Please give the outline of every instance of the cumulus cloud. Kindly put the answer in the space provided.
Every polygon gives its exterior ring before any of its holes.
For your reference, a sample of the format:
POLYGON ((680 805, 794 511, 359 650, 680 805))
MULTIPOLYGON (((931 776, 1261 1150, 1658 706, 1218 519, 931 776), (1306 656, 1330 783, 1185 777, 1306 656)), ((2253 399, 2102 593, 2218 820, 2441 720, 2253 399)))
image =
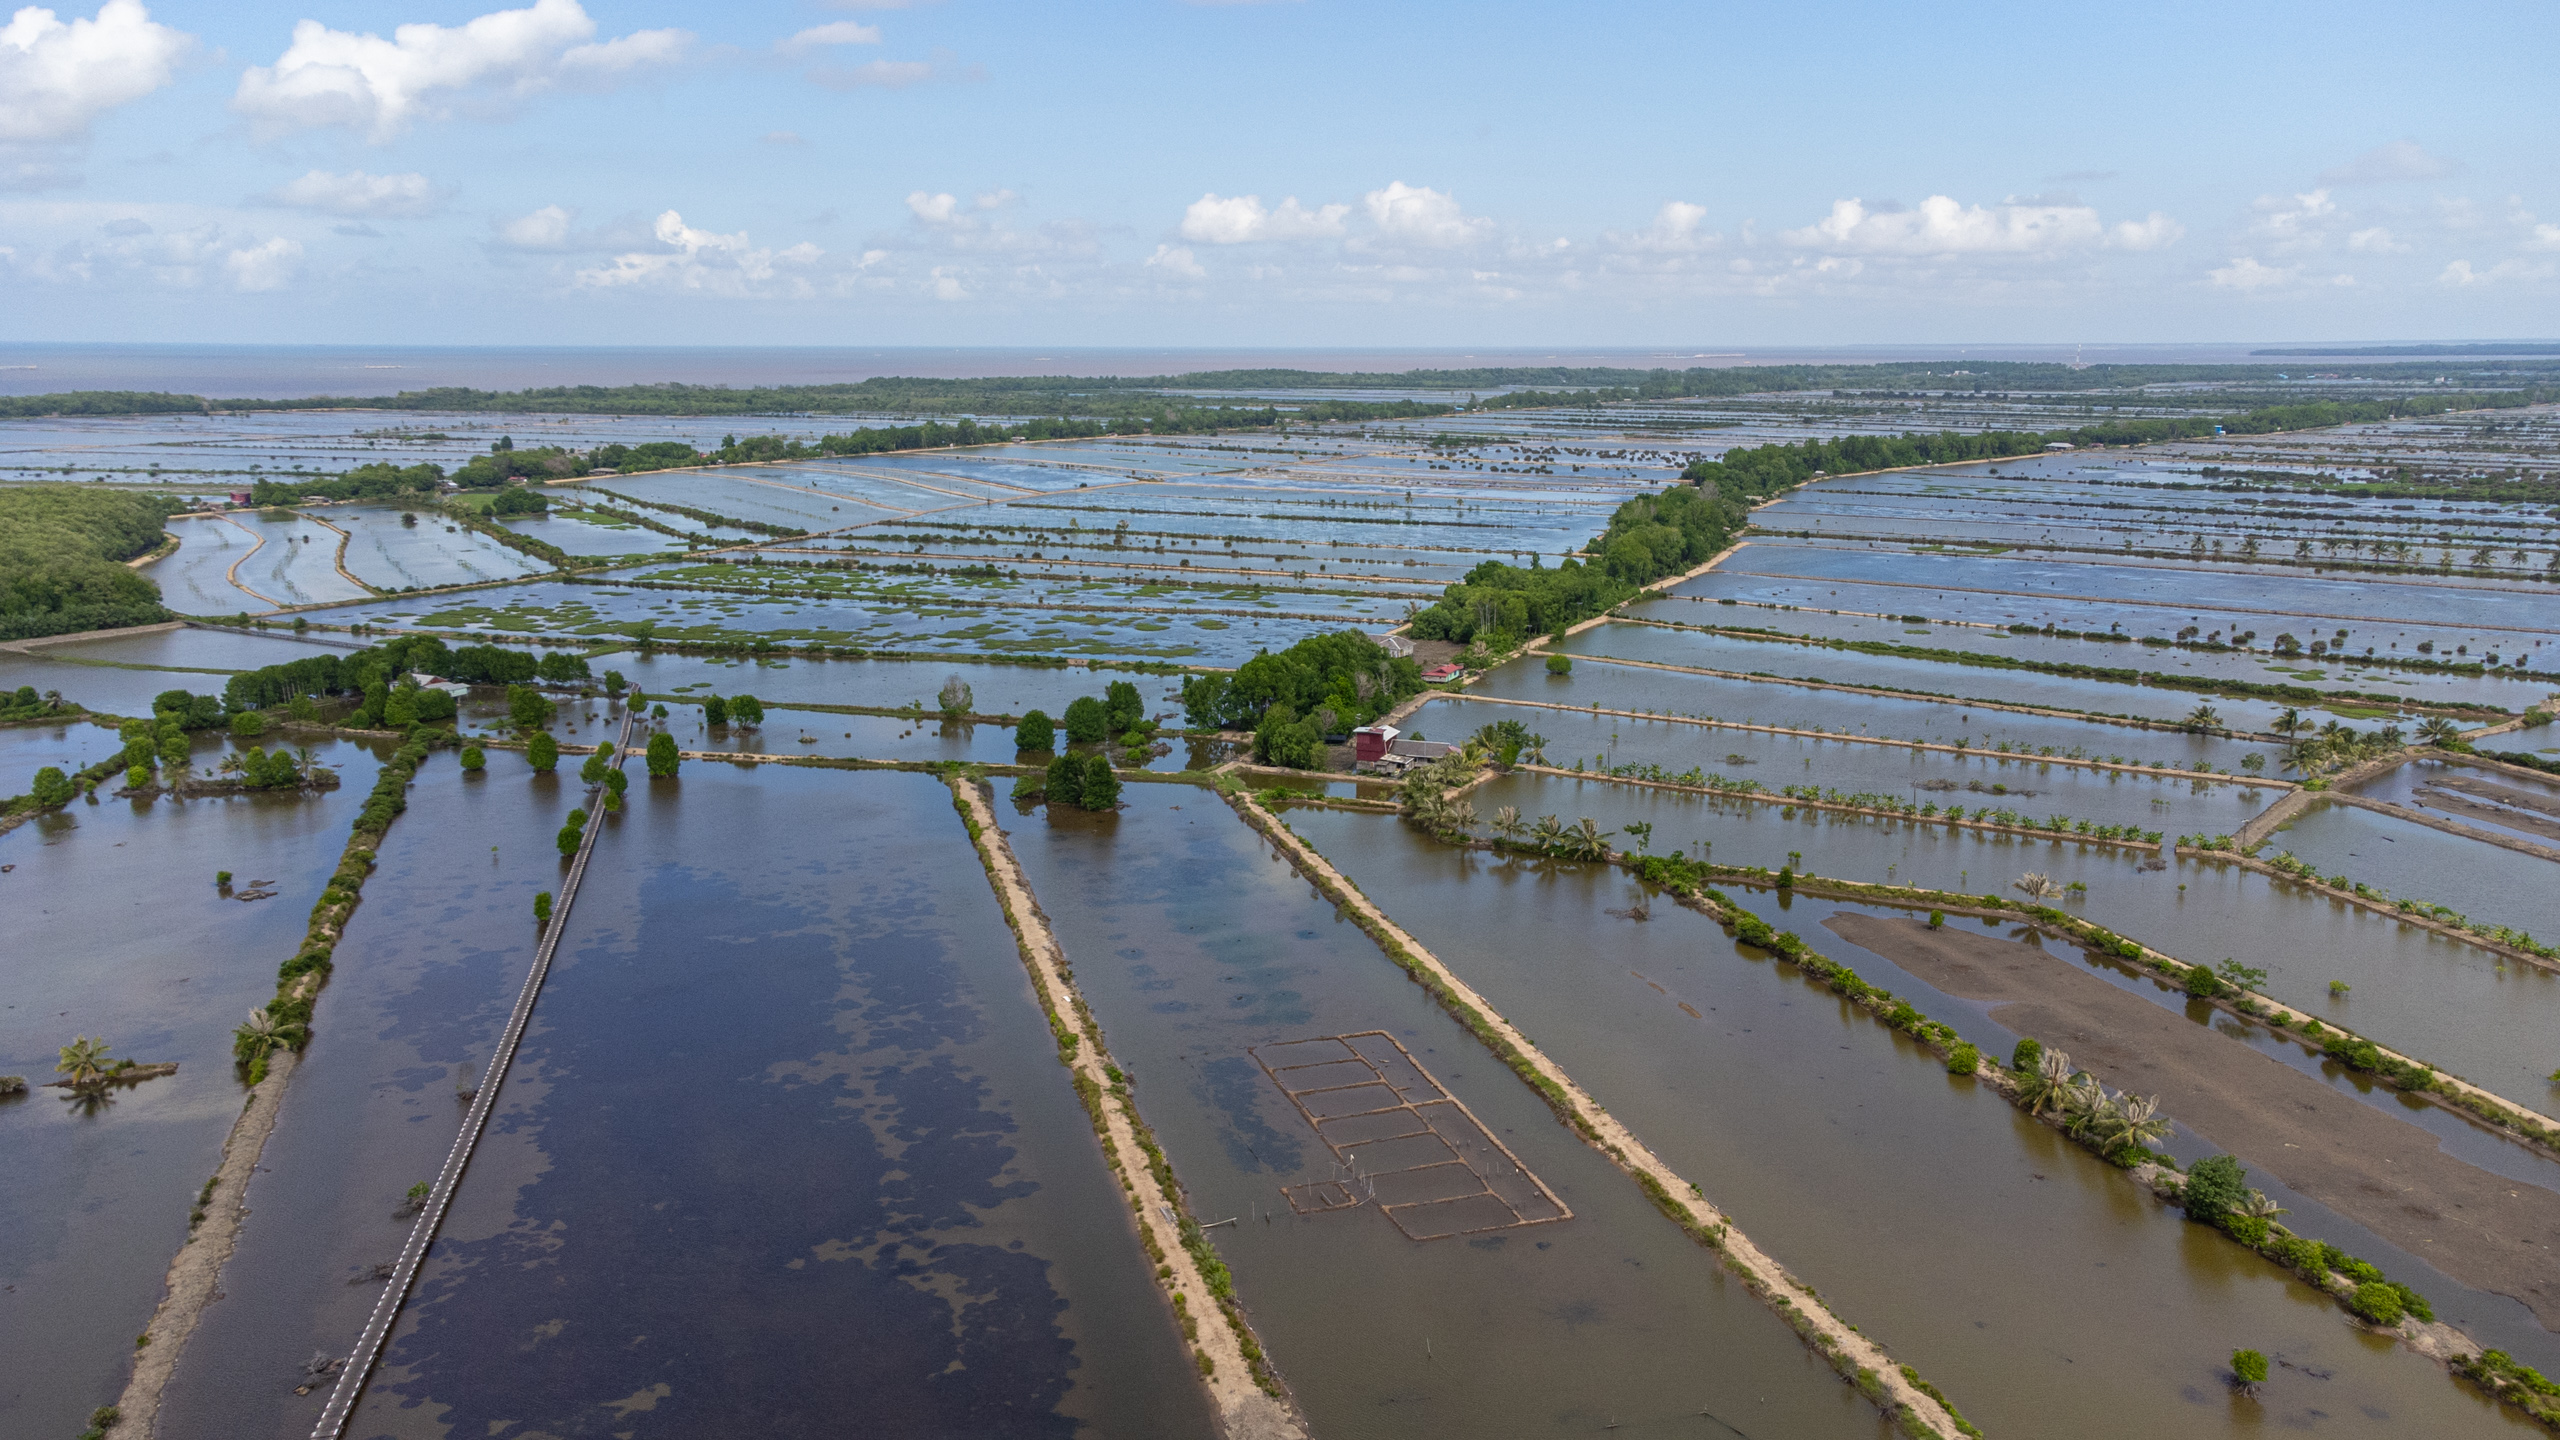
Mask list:
POLYGON ((1412 187, 1396 180, 1383 189, 1369 192, 1362 198, 1367 214, 1378 231, 1391 241, 1433 248, 1452 248, 1472 243, 1492 232, 1495 224, 1488 218, 1467 216, 1454 196, 1426 187, 1412 187))
POLYGON ((2560 250, 2560 224, 2540 223, 2533 226, 2530 236, 2525 242, 2527 248, 2542 250, 2560 250))
POLYGON ((1207 272, 1198 263, 1192 250, 1167 244, 1159 244, 1154 254, 1144 262, 1145 266, 1185 281, 1205 280, 1207 272))
POLYGON ((245 292, 272 291, 285 288, 299 275, 304 251, 299 241, 275 236, 251 248, 231 250, 224 259, 224 266, 235 288, 245 292))
POLYGON ((522 216, 496 224, 500 241, 511 248, 527 250, 560 250, 568 247, 571 233, 572 212, 555 204, 542 207, 522 216))
POLYGON ((2277 267, 2265 265, 2251 256, 2234 257, 2227 265, 2208 272, 2208 277, 2215 286, 2250 293, 2290 285, 2300 277, 2300 267, 2277 267))
POLYGON ((1349 205, 1328 203, 1313 210, 1304 209, 1295 196, 1287 197, 1277 208, 1268 208, 1254 195, 1223 197, 1211 192, 1187 207, 1178 231, 1184 239, 1200 243, 1222 244, 1326 238, 1342 236, 1349 205))
POLYGON ((268 203, 348 217, 411 218, 429 215, 440 206, 443 197, 424 175, 417 173, 375 175, 359 170, 338 174, 315 169, 264 196, 268 203))
POLYGON ((2185 233, 2183 225, 2155 210, 2142 221, 2120 222, 2108 230, 2108 243, 2116 248, 2139 251, 2164 248, 2177 242, 2185 233))
POLYGON ((602 42, 591 41, 597 26, 576 0, 536 0, 530 8, 490 12, 456 27, 420 23, 397 26, 391 39, 331 29, 314 19, 297 23, 291 44, 272 66, 252 67, 243 73, 232 106, 272 129, 337 126, 367 130, 376 141, 390 138, 421 119, 440 118, 446 99, 515 99, 561 85, 610 85, 636 71, 679 59, 693 37, 673 29, 643 31, 602 42))
POLYGON ((2380 254, 2405 253, 2412 247, 2398 241, 2387 228, 2376 226, 2355 231, 2346 238, 2349 248, 2360 252, 2380 254))
POLYGON ((2457 288, 2548 279, 2553 275, 2555 267, 2549 263, 2514 260, 2501 261, 2484 269, 2477 269, 2468 260, 2454 260, 2437 277, 2437 284, 2457 288))
POLYGON ((177 63, 192 45, 192 37, 152 21, 140 0, 106 0, 94 17, 62 21, 53 10, 31 6, 19 9, 0 31, 0 141, 59 141, 80 138, 100 114, 150 93, 170 82, 177 63))
POLYGON ((838 21, 801 30, 778 44, 776 48, 782 54, 795 55, 817 48, 851 44, 879 44, 882 38, 878 27, 851 21, 838 21))
POLYGON ((2414 141, 2405 139, 2377 147, 2340 166, 2322 172, 2316 179, 2322 186, 2355 186, 2433 180, 2460 173, 2464 167, 2459 161, 2431 154, 2414 141))
MULTIPOLYGON (((2095 209, 2082 205, 2038 204, 1964 205, 1950 197, 1937 194, 1912 209, 1870 209, 1858 198, 1837 200, 1825 220, 1781 235, 1787 244, 1838 253, 1920 256, 2047 253, 2095 245, 2107 237, 2095 209)), ((2155 215, 2154 222, 2175 224, 2155 215)))
POLYGON ((806 242, 781 250, 753 247, 746 232, 725 234, 689 226, 672 208, 657 216, 651 236, 662 249, 617 254, 608 263, 578 271, 574 283, 585 289, 648 288, 698 292, 731 297, 803 296, 815 293, 806 276, 825 253, 806 242))
POLYGON ((1667 252, 1693 250, 1715 245, 1721 237, 1703 229, 1707 214, 1704 207, 1689 202, 1673 201, 1665 203, 1645 230, 1629 237, 1616 237, 1625 248, 1667 252))
POLYGON ((2339 209, 2328 189, 2322 188, 2289 196, 2261 196, 2253 203, 2257 216, 2249 231, 2279 247, 2318 246, 2329 224, 2339 217, 2339 209))

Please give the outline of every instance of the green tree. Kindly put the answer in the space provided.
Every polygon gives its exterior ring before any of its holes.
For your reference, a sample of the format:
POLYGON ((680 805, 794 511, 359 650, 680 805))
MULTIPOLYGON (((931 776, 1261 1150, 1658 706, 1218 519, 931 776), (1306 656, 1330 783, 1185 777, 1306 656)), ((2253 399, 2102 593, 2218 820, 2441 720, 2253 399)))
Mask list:
POLYGON ((1138 728, 1146 719, 1144 701, 1135 684, 1128 681, 1112 681, 1107 685, 1103 701, 1109 733, 1119 734, 1138 728))
POLYGON ((743 694, 729 698, 731 724, 747 726, 760 726, 764 718, 764 711, 760 701, 755 696, 743 694))
POLYGON ((2226 1213, 2233 1212, 2246 1203, 2249 1191, 2245 1183, 2245 1170, 2233 1156, 2217 1155, 2197 1162, 2189 1168, 2185 1185, 2183 1204, 2189 1220, 2216 1225, 2226 1213))
POLYGON ((1086 810, 1109 811, 1118 804, 1123 783, 1105 753, 1096 752, 1085 756, 1084 774, 1079 802, 1086 810))
POLYGON ((938 706, 946 716, 956 717, 970 713, 974 703, 972 688, 961 676, 954 674, 948 676, 938 692, 938 706))
POLYGON ((2269 1372, 2269 1363, 2265 1354, 2253 1349, 2241 1349, 2233 1351, 2230 1362, 2236 1384, 2243 1394, 2255 1395, 2259 1386, 2266 1382, 2269 1372))
POLYGON ((729 719, 728 703, 723 697, 713 695, 706 698, 704 705, 706 725, 717 727, 725 727, 729 719))
POLYGON ((548 774, 554 772, 559 756, 558 743, 548 731, 537 731, 528 743, 527 757, 533 769, 538 773, 548 774))
POLYGON ((1014 739, 1018 751, 1047 751, 1053 748, 1055 741, 1054 727, 1050 718, 1042 710, 1034 709, 1026 713, 1018 723, 1014 739))
POLYGON ((547 725, 556 715, 558 706, 538 690, 530 686, 510 684, 507 691, 510 718, 513 724, 522 729, 531 729, 547 725))
POLYGON ((579 775, 582 782, 591 785, 603 783, 607 773, 613 769, 602 749, 591 754, 581 765, 579 775))
POLYGON ((1545 668, 1548 674, 1555 676, 1570 676, 1574 660, 1568 655, 1551 653, 1545 658, 1545 668))
POLYGON ((609 695, 619 697, 628 686, 628 679, 618 669, 608 669, 603 678, 604 687, 609 695))
POLYGON ((138 763, 129 766, 126 772, 126 783, 128 788, 136 790, 143 789, 151 783, 152 771, 150 766, 138 763))
POLYGON ((653 735, 647 748, 646 762, 650 775, 655 778, 673 778, 676 774, 680 758, 677 747, 671 735, 662 731, 653 735))
POLYGON ((67 1078, 75 1089, 93 1087, 105 1079, 115 1064, 110 1058, 108 1041, 81 1036, 73 1042, 60 1048, 56 1070, 67 1078))
POLYGON ((588 815, 583 806, 570 811, 555 839, 560 855, 565 858, 574 855, 579 846, 588 815))
POLYGON ((2223 984, 2210 969, 2202 965, 2188 967, 2184 979, 2185 993, 2198 998, 2211 999, 2220 994, 2223 984))
POLYGON ((1069 703, 1063 719, 1070 743, 1089 743, 1103 741, 1109 733, 1107 712, 1102 702, 1092 696, 1082 696, 1069 703))
POLYGON ((474 772, 482 771, 485 767, 485 753, 481 746, 474 744, 463 747, 460 756, 460 765, 464 770, 474 772))
POLYGON ((33 780, 30 793, 37 805, 49 808, 67 804, 77 793, 76 786, 60 766, 45 766, 38 769, 33 780))
POLYGON ((2349 1303, 2352 1312, 2372 1325, 2385 1328, 2396 1328, 2405 1316, 2406 1304, 2399 1289, 2385 1281, 2370 1281, 2358 1285, 2349 1303))
POLYGON ((389 691, 382 717, 383 724, 388 728, 405 731, 417 724, 419 720, 417 701, 419 687, 413 683, 404 682, 389 691))
POLYGON ((265 717, 256 711, 244 711, 232 717, 230 726, 231 732, 236 737, 253 739, 264 735, 268 727, 265 717))

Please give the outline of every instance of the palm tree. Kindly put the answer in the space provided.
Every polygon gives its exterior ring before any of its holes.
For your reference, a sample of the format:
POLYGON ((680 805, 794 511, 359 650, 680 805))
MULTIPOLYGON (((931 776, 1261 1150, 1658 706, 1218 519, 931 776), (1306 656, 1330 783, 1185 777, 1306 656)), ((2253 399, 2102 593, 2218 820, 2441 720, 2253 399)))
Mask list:
POLYGON ((2261 1191, 2251 1189, 2248 1194, 2247 1199, 2234 1208, 2237 1214, 2247 1217, 2268 1219, 2290 1213, 2285 1207, 2277 1205, 2261 1191))
POLYGON ((2020 1080, 2021 1098, 2027 1101, 2030 1114, 2040 1116, 2062 1105, 2073 1071, 2067 1053, 2057 1049, 2048 1049, 2043 1052, 2036 1070, 2020 1080))
POLYGON ((1531 829, 1531 838, 1541 851, 1553 853, 1561 849, 1566 829, 1554 815, 1540 817, 1531 829))
POLYGON ((2434 745, 2444 745, 2459 739, 2461 735, 2461 726, 2448 716, 2436 715, 2428 717, 2417 726, 2417 733, 2423 742, 2434 745))
POLYGON ((244 1065, 254 1064, 261 1058, 290 1043, 302 1027, 277 1022, 268 1009, 261 1007, 249 1011, 246 1023, 235 1029, 235 1058, 244 1065))
POLYGON ((1478 822, 1477 813, 1471 801, 1462 798, 1452 802, 1444 802, 1439 810, 1438 821, 1434 828, 1443 832, 1453 832, 1461 834, 1471 834, 1478 822))
POLYGON ((2067 1119, 2065 1130, 2073 1139, 2088 1140, 2107 1124, 2116 1112, 2116 1100, 2094 1076, 2083 1071, 2071 1076, 2064 1087, 2059 1104, 2067 1119))
POLYGON ((2184 723, 2189 731, 2200 732, 2219 727, 2222 722, 2219 713, 2210 702, 2198 704, 2187 716, 2184 723))
POLYGON ((1599 860, 1606 859, 1609 853, 1606 837, 1615 831, 1602 832, 1591 817, 1581 817, 1566 838, 1570 849, 1581 858, 1599 860))
POLYGON ((1541 734, 1531 733, 1524 744, 1524 754, 1534 763, 1545 764, 1546 760, 1543 749, 1548 740, 1541 734))
POLYGON ((2287 766, 2307 774, 2317 767, 2325 757, 2329 747, 2326 743, 2314 737, 2305 737, 2294 740, 2285 751, 2287 766))
POLYGON ((1498 808, 1492 822, 1494 830, 1507 842, 1516 842, 1525 828, 1517 807, 1507 805, 1498 808))
POLYGON ((2014 887, 2032 899, 2041 900, 2061 896, 2064 892, 2064 886, 2039 872, 2026 872, 2014 883, 2014 887))
POLYGON ((2138 1097, 2129 1095, 2121 1095, 2098 1132, 2104 1153, 2112 1153, 2130 1146, 2148 1146, 2165 1137, 2171 1129, 2171 1122, 2160 1114, 2157 1097, 2138 1097))
POLYGON ((106 1080, 111 1064, 108 1041, 80 1036, 72 1044, 60 1047, 57 1071, 67 1076, 73 1088, 84 1089, 97 1085, 106 1080))
POLYGON ((2290 738, 2308 727, 2308 722, 2299 709, 2294 707, 2287 707, 2271 723, 2271 728, 2276 734, 2290 738))

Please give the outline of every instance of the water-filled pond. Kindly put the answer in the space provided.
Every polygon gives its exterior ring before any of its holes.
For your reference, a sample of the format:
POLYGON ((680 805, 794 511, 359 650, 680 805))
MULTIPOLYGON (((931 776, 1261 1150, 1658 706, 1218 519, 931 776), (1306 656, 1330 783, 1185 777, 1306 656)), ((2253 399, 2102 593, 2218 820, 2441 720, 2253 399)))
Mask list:
POLYGON ((1438 845, 1393 822, 1331 813, 1293 815, 1293 823, 1677 1168, 1846 1316, 1937 1383, 1990 1434, 2253 1435, 2270 1419, 2344 1435, 2513 1426, 2429 1362, 2353 1330, 2330 1302, 2221 1238, 2182 1224, 2107 1166, 1968 1082, 1949 1078, 1934 1058, 1789 970, 1746 953, 1703 917, 1657 901, 1647 922, 1627 918, 1636 887, 1621 873, 1594 867, 1505 862, 1438 845), (2237 1338, 2329 1378, 2284 1369, 2258 1406, 2231 1399, 2220 1378, 2237 1338))
POLYGON ((1634 1183, 1584 1144, 1213 796, 1189 787, 1130 786, 1116 815, 1002 812, 1014 847, 1147 1118, 1202 1220, 1240 1219, 1211 1233, 1260 1334, 1318 1435, 1356 1437, 1587 1433, 1607 1424, 1696 1426, 1701 1408, 1752 1435, 1836 1435, 1876 1433, 1878 1416, 1694 1244, 1648 1206, 1634 1183), (1328 1148, 1256 1064, 1251 1046, 1385 1029, 1575 1212, 1565 1221, 1429 1241, 1410 1240, 1370 1205, 1300 1218, 1279 1187, 1336 1173, 1328 1148))
POLYGON ((613 1418, 658 1433, 840 1434, 850 1413, 875 1434, 1205 1433, 1210 1425, 1185 1350, 1033 1000, 1018 955, 943 785, 925 777, 688 765, 675 781, 635 780, 629 808, 601 840, 497 1114, 357 1418, 356 1434, 440 1435, 513 1424, 577 1434, 613 1418))
MULTIPOLYGON (((218 1159, 245 1093, 232 1066, 232 1032, 248 1009, 273 996, 278 966, 292 956, 380 763, 370 751, 342 741, 315 747, 343 781, 335 791, 174 801, 83 800, 0 835, 0 906, 10 917, 9 963, 0 968, 0 1073, 23 1075, 35 1089, 0 1101, 0 1229, 13 1238, 0 1252, 0 1352, 10 1355, 9 1382, 0 1388, 0 1432, 29 1435, 74 1433, 92 1408, 112 1402, 125 1384, 136 1336, 150 1320, 170 1258, 188 1236, 187 1210, 218 1159), (93 1103, 50 1088, 58 1049, 80 1036, 107 1039, 115 1056, 180 1065, 175 1075, 115 1088, 93 1103)), ((229 742, 199 737, 194 763, 212 765, 229 742)))

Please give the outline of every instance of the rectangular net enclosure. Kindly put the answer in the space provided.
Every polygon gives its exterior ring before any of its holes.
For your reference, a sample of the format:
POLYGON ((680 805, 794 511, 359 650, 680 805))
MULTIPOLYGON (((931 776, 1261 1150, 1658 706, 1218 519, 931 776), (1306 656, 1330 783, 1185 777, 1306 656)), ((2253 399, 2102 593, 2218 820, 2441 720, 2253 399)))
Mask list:
POLYGON ((1256 1046, 1250 1052, 1334 1154, 1334 1175, 1281 1187, 1294 1212, 1304 1216, 1374 1204, 1411 1240, 1428 1240, 1569 1219, 1571 1210, 1383 1030, 1256 1046))

